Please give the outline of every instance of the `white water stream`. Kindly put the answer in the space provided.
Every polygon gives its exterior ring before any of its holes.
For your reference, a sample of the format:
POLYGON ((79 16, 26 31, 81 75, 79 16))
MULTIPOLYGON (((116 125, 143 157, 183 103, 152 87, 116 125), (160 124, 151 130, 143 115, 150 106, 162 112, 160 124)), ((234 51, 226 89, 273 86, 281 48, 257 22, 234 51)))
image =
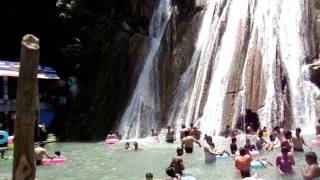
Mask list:
POLYGON ((172 9, 171 4, 171 0, 160 0, 157 6, 154 11, 149 28, 150 44, 149 50, 147 55, 144 61, 145 63, 141 72, 138 79, 137 84, 134 91, 129 104, 122 117, 120 122, 119 131, 123 134, 124 138, 134 138, 140 137, 147 134, 151 128, 157 129, 159 126, 160 102, 159 91, 159 82, 158 59, 158 54, 161 41, 166 26, 171 15, 172 9))
MULTIPOLYGON (((195 48, 190 64, 186 71, 182 74, 167 116, 168 124, 178 129, 183 123, 187 125, 192 122, 199 126, 205 134, 218 134, 225 117, 225 100, 231 80, 230 76, 233 65, 240 61, 240 58, 245 58, 240 82, 241 86, 234 103, 233 116, 233 126, 239 114, 245 115, 245 110, 248 103, 256 100, 246 98, 250 90, 260 92, 261 89, 253 89, 248 86, 247 80, 250 68, 246 68, 250 60, 249 53, 253 50, 261 55, 261 70, 257 69, 260 73, 260 85, 262 89, 262 106, 255 110, 259 116, 261 125, 270 127, 276 124, 281 125, 283 121, 293 122, 292 127, 313 127, 316 119, 314 94, 319 90, 309 81, 309 71, 305 61, 309 55, 309 51, 305 44, 305 34, 309 16, 305 12, 307 2, 302 2, 295 0, 207 0, 203 14, 203 18, 195 48), (243 53, 246 57, 240 56, 240 49, 246 46, 242 43, 247 43, 247 52, 243 53), (248 37, 243 33, 249 32, 248 37), (286 86, 282 87, 285 81, 286 86), (248 32, 246 28, 250 28, 248 32)), ((138 137, 149 129, 159 127, 160 121, 157 115, 160 110, 160 103, 158 83, 159 79, 157 69, 157 54, 164 29, 171 12, 170 2, 162 0, 155 12, 150 30, 151 34, 157 34, 156 38, 152 38, 150 51, 137 85, 132 99, 121 121, 120 130, 125 133, 125 137, 138 137), (164 20, 160 23, 154 23, 160 21, 159 17, 164 20), (149 113, 140 113, 144 111, 149 113)))

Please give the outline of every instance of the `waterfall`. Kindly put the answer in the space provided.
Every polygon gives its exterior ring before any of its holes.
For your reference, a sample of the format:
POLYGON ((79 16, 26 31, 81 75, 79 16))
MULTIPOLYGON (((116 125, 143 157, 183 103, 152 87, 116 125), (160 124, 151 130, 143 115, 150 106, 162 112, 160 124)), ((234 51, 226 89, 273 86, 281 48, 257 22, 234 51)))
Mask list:
MULTIPOLYGON (((188 124, 192 121, 190 117, 192 113, 194 113, 196 109, 192 109, 200 98, 196 96, 191 96, 191 94, 195 94, 192 90, 192 87, 198 87, 193 90, 198 92, 196 94, 203 94, 200 92, 202 89, 200 85, 205 77, 201 77, 196 78, 197 82, 193 82, 195 71, 207 71, 208 61, 204 62, 199 59, 203 51, 207 50, 212 50, 212 44, 210 40, 214 39, 213 37, 214 33, 213 32, 217 25, 217 21, 213 22, 215 15, 216 17, 217 11, 214 15, 214 13, 217 8, 217 2, 209 1, 208 2, 205 12, 204 12, 202 25, 196 45, 196 47, 192 57, 191 62, 187 69, 183 74, 180 79, 179 84, 175 92, 175 96, 168 115, 168 125, 175 125, 176 129, 178 129, 184 123, 188 124), (206 63, 205 65, 202 63, 206 63), (212 29, 212 31, 209 30, 212 29)), ((202 75, 207 73, 199 73, 202 75)))
POLYGON ((150 24, 149 30, 150 42, 150 46, 147 54, 144 60, 144 65, 138 79, 137 84, 134 91, 129 104, 124 113, 120 121, 119 130, 123 135, 124 138, 137 138, 147 134, 151 127, 157 129, 159 126, 160 100, 159 93, 159 82, 158 59, 158 54, 160 45, 164 32, 166 26, 170 18, 172 10, 171 4, 171 0, 160 0, 154 11, 150 24))
POLYGON ((312 86, 308 79, 308 69, 303 69, 306 62, 304 61, 307 59, 308 55, 307 47, 304 46, 303 34, 307 25, 305 22, 307 18, 302 14, 302 9, 305 8, 303 3, 299 1, 283 1, 281 14, 280 19, 279 35, 280 43, 281 55, 281 59, 289 81, 290 97, 292 109, 292 113, 293 119, 291 120, 295 126, 304 127, 310 127, 315 125, 315 104, 313 94, 312 86))
MULTIPOLYGON (((304 38, 308 37, 309 14, 305 12, 307 3, 299 1, 285 0, 205 0, 205 5, 202 22, 191 60, 186 70, 181 76, 169 109, 166 115, 167 124, 179 129, 182 123, 187 124, 192 122, 200 127, 205 134, 218 134, 224 122, 231 123, 234 127, 238 122, 240 116, 245 116, 247 108, 258 114, 261 126, 285 125, 289 127, 313 127, 316 119, 316 104, 314 96, 320 90, 309 81, 309 71, 306 60, 310 55, 310 50, 304 38)), ((157 64, 157 55, 163 32, 171 13, 170 1, 161 0, 152 18, 150 29, 151 41, 150 49, 136 87, 129 105, 121 119, 120 130, 125 133, 125 137, 139 137, 146 134, 151 127, 158 128, 159 124, 158 118, 160 110, 159 83, 157 64)))
MULTIPOLYGON (((202 131, 207 134, 217 134, 221 129, 221 124, 224 119, 224 107, 228 86, 231 80, 230 76, 232 65, 239 60, 238 51, 243 44, 239 42, 244 33, 241 29, 246 21, 250 22, 251 29, 241 79, 241 89, 234 101, 234 105, 232 124, 235 125, 239 114, 245 116, 245 111, 247 104, 255 99, 245 99, 249 92, 246 81, 249 72, 248 65, 250 50, 255 50, 261 54, 261 85, 264 92, 260 95, 264 98, 260 108, 255 110, 259 116, 261 126, 283 125, 283 121, 293 122, 292 127, 309 127, 314 125, 316 117, 314 95, 318 89, 309 81, 308 70, 305 60, 308 55, 304 42, 303 29, 306 25, 303 20, 309 18, 301 12, 305 5, 299 1, 281 0, 247 0, 243 1, 231 0, 208 0, 206 6, 201 27, 195 49, 189 66, 181 77, 167 118, 169 124, 179 128, 182 123, 188 124, 192 122, 199 123, 202 131), (291 115, 285 113, 285 107, 290 109, 291 115), (287 86, 282 88, 285 78, 287 86), (291 99, 286 99, 286 95, 291 99)), ((251 89, 251 91, 259 91, 259 89, 251 89)))

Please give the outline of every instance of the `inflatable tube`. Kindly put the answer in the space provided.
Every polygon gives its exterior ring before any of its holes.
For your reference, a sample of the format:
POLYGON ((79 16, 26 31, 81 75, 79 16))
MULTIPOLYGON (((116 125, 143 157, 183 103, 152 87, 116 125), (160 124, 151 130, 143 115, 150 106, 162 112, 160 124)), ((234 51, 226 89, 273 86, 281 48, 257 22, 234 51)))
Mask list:
POLYGON ((312 144, 318 146, 320 146, 320 140, 312 140, 312 144))
POLYGON ((8 144, 7 147, 9 150, 13 150, 14 148, 14 144, 8 144))
POLYGON ((216 156, 216 159, 221 160, 229 158, 229 155, 225 153, 221 156, 219 155, 216 156))
POLYGON ((8 133, 5 131, 0 131, 0 136, 2 136, 2 138, 0 140, 0 144, 3 144, 7 142, 8 138, 8 133))
POLYGON ((13 144, 14 142, 14 136, 9 136, 8 139, 8 144, 13 144))
POLYGON ((180 179, 184 180, 196 180, 196 178, 191 176, 185 176, 180 179))
POLYGON ((266 162, 262 161, 253 161, 250 163, 250 167, 254 169, 260 169, 265 168, 264 163, 266 162))
POLYGON ((259 151, 255 150, 248 152, 253 156, 260 154, 259 153, 259 151))
POLYGON ((60 164, 65 162, 67 160, 65 159, 61 158, 58 158, 54 159, 45 159, 41 160, 41 164, 44 164, 42 165, 47 164, 60 164))
POLYGON ((115 144, 119 142, 119 139, 108 139, 104 142, 107 144, 115 144))

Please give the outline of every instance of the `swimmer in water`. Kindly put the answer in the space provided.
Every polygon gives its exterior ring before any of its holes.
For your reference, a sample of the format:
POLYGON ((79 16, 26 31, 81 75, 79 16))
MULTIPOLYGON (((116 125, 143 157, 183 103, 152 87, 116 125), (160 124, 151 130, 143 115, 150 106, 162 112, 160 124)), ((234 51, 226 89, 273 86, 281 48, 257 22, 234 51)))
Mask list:
POLYGON ((181 175, 183 170, 185 169, 184 167, 182 155, 183 155, 183 148, 179 147, 178 147, 176 151, 177 153, 178 154, 174 157, 173 157, 169 167, 173 167, 174 171, 175 174, 179 174, 181 175))
POLYGON ((247 154, 246 150, 244 148, 240 148, 239 150, 240 156, 236 156, 235 159, 235 166, 238 172, 240 172, 241 177, 244 178, 249 177, 251 176, 250 171, 250 166, 252 159, 251 155, 247 154))
POLYGON ((301 131, 301 129, 300 128, 296 128, 296 132, 295 136, 292 137, 292 141, 293 149, 295 152, 304 152, 303 145, 308 146, 306 147, 312 148, 310 147, 306 144, 302 135, 300 135, 301 131))
POLYGON ((176 139, 175 131, 172 129, 171 130, 171 126, 167 126, 167 131, 168 129, 166 136, 166 142, 169 143, 173 143, 176 139))
POLYGON ((185 133, 185 137, 183 138, 181 143, 181 147, 185 149, 186 153, 192 153, 193 151, 193 143, 197 143, 199 146, 200 148, 201 146, 200 142, 193 137, 194 136, 189 135, 189 131, 186 131, 185 133))
POLYGON ((134 149, 132 150, 136 151, 140 151, 144 149, 140 147, 138 147, 138 143, 136 142, 134 142, 134 149))
POLYGON ((212 137, 211 136, 207 136, 206 142, 204 144, 205 161, 206 163, 210 163, 215 161, 216 160, 216 156, 218 155, 222 156, 225 153, 229 155, 230 156, 229 152, 228 152, 225 150, 216 149, 215 146, 215 145, 212 140, 212 137))

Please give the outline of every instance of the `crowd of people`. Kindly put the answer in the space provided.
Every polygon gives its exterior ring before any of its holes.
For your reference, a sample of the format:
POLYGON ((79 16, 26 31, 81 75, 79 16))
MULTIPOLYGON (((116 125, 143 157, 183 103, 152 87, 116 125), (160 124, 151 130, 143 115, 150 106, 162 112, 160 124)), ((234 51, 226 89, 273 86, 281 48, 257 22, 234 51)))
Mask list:
MULTIPOLYGON (((300 153, 304 153, 304 146, 310 149, 311 148, 305 141, 301 133, 302 129, 296 127, 294 135, 290 130, 283 129, 276 126, 270 132, 264 127, 255 131, 249 126, 246 129, 246 135, 241 135, 239 130, 233 130, 227 125, 223 134, 230 142, 230 150, 228 150, 216 147, 212 136, 205 134, 203 147, 205 163, 214 163, 219 156, 230 156, 234 161, 236 171, 242 179, 249 179, 257 175, 253 175, 251 171, 251 162, 255 161, 259 161, 266 167, 274 166, 280 175, 288 175, 294 173, 295 159, 293 152, 300 153), (254 156, 254 152, 265 151, 272 151, 277 148, 280 149, 280 153, 275 157, 275 164, 274 164, 267 160, 254 156), (241 137, 245 137, 245 145, 238 148, 238 139, 241 137), (269 136, 269 140, 265 139, 269 136)), ((173 143, 177 141, 176 134, 180 135, 181 146, 176 148, 176 154, 171 160, 168 166, 165 170, 168 176, 167 180, 180 180, 185 168, 183 157, 184 152, 192 154, 194 150, 194 144, 198 144, 201 149, 202 147, 200 141, 201 131, 191 123, 189 129, 183 124, 180 131, 177 133, 168 125, 165 140, 168 143, 173 143)), ((318 164, 317 156, 315 152, 310 151, 305 153, 306 166, 301 167, 301 172, 304 179, 312 179, 320 176, 320 168, 318 164)), ((45 148, 45 143, 40 143, 38 147, 34 149, 35 157, 35 161, 37 165, 41 165, 41 161, 45 157, 51 159, 58 158, 62 158, 61 154, 58 150, 53 156, 49 156, 45 148)), ((138 152, 144 149, 138 146, 138 142, 135 141, 132 148, 129 142, 125 142, 125 150, 138 152)), ((118 138, 119 140, 122 138, 119 132, 111 133, 106 138, 118 138)), ((320 141, 320 118, 315 128, 316 128, 316 136, 320 141)), ((158 140, 159 133, 154 130, 156 129, 151 129, 150 135, 158 140)), ((153 179, 152 173, 146 173, 146 179, 149 180, 153 179)))
MULTIPOLYGON (((274 166, 280 175, 289 175, 295 173, 293 167, 296 164, 293 152, 300 153, 304 152, 304 146, 310 149, 312 147, 308 145, 301 134, 301 128, 295 128, 295 135, 289 130, 283 129, 277 126, 270 131, 265 127, 255 130, 250 125, 246 127, 245 134, 241 135, 242 132, 238 130, 234 130, 229 126, 226 127, 222 134, 225 137, 230 141, 230 150, 215 147, 212 136, 204 134, 205 139, 203 147, 204 153, 204 159, 205 163, 211 163, 216 161, 217 157, 222 156, 229 156, 234 160, 236 173, 243 179, 258 179, 257 174, 252 174, 251 169, 251 163, 254 161, 260 162, 265 167, 269 167, 274 166), (263 158, 259 158, 258 151, 272 151, 279 148, 280 152, 275 158, 275 164, 263 158), (238 148, 237 142, 240 137, 245 137, 245 146, 238 148)), ((188 128, 183 124, 179 132, 177 133, 168 125, 165 140, 168 143, 174 143, 176 140, 176 134, 180 134, 181 146, 176 148, 176 154, 172 159, 167 168, 165 169, 168 176, 167 180, 180 180, 185 168, 182 157, 184 153, 193 153, 194 144, 198 144, 200 148, 202 147, 200 143, 201 131, 190 123, 190 128, 188 128)), ((317 156, 315 152, 310 151, 305 153, 305 160, 307 165, 301 167, 301 172, 304 179, 320 178, 320 168, 318 164, 317 156)), ((319 141, 320 139, 320 118, 315 128, 316 128, 316 136, 319 141)), ((153 179, 153 175, 150 173, 146 173, 146 179, 149 180, 153 179)), ((151 131, 151 136, 157 137, 158 133, 153 129, 151 131)))

